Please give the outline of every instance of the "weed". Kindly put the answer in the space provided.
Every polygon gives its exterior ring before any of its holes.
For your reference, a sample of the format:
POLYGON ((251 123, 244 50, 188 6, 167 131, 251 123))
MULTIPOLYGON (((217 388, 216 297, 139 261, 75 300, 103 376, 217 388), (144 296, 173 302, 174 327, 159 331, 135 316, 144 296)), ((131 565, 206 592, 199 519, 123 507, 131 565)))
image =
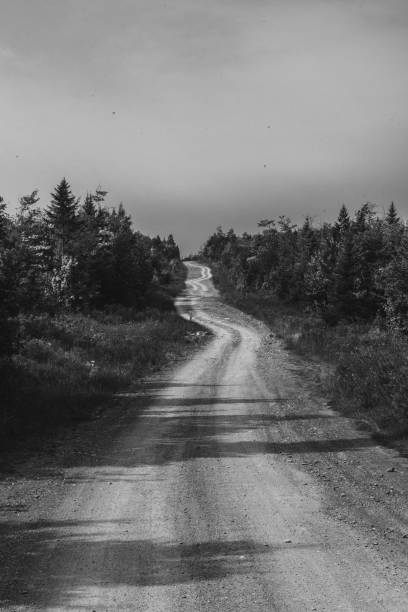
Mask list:
POLYGON ((320 382, 326 393, 330 395, 335 407, 343 413, 366 422, 377 435, 383 438, 395 439, 405 437, 408 432, 408 339, 401 333, 384 328, 377 324, 340 322, 335 326, 330 326, 321 318, 312 312, 302 311, 294 306, 284 304, 268 293, 244 295, 229 291, 223 295, 227 301, 265 322, 284 343, 287 348, 305 357, 317 360, 327 366, 320 369, 320 382))

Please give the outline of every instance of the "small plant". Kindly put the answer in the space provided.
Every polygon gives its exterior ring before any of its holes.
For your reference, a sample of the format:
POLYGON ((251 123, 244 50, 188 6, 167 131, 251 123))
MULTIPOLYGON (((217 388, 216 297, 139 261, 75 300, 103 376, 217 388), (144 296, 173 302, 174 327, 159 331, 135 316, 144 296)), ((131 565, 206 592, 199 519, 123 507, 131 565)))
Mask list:
POLYGON ((303 312, 295 306, 282 304, 272 295, 252 293, 246 296, 233 291, 224 291, 224 296, 227 301, 265 322, 284 343, 288 349, 319 362, 319 381, 326 393, 330 395, 334 405, 342 412, 366 422, 376 434, 388 438, 405 437, 408 432, 408 338, 397 329, 381 324, 381 320, 373 323, 343 321, 334 326, 330 325, 314 312, 303 312))

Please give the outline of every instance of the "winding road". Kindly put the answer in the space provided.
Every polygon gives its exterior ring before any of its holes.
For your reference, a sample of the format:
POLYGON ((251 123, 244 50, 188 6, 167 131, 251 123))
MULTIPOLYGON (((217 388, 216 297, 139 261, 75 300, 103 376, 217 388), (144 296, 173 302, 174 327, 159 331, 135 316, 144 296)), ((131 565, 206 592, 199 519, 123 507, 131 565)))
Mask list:
POLYGON ((389 611, 408 611, 406 460, 375 444, 365 432, 357 430, 352 422, 334 413, 308 380, 308 366, 290 355, 261 323, 220 302, 207 267, 190 262, 186 293, 176 303, 180 312, 213 332, 207 344, 170 374, 159 375, 122 399, 123 414, 116 413, 112 432, 92 458, 86 457, 63 470, 63 483, 55 494, 52 510, 47 510, 45 501, 37 520, 2 525, 0 550, 7 568, 0 580, 0 604, 2 610, 131 610, 144 612, 389 611))

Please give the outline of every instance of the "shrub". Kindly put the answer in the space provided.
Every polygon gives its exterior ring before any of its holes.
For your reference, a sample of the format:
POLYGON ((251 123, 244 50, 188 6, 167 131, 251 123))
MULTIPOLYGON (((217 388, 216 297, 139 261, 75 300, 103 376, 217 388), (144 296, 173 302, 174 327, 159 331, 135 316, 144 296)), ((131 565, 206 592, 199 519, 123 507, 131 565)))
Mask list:
POLYGON ((405 436, 408 432, 408 338, 400 333, 376 322, 372 323, 348 323, 343 321, 334 326, 328 324, 319 316, 311 312, 301 312, 298 308, 280 303, 270 295, 263 293, 244 296, 232 292, 225 295, 226 300, 267 323, 282 340, 287 348, 309 358, 315 359, 328 365, 319 369, 320 382, 325 392, 329 394, 336 408, 346 414, 357 418, 367 423, 376 433, 386 437, 396 438, 405 436))
POLYGON ((19 350, 11 358, 0 361, 0 418, 3 445, 12 433, 20 433, 58 426, 73 419, 88 418, 96 406, 111 396, 114 392, 128 388, 139 377, 181 355, 189 345, 188 333, 200 328, 195 323, 183 320, 175 311, 160 312, 155 308, 138 313, 134 320, 130 320, 130 311, 126 310, 125 314, 99 313, 97 318, 79 314, 52 316, 46 315, 19 318, 19 350))

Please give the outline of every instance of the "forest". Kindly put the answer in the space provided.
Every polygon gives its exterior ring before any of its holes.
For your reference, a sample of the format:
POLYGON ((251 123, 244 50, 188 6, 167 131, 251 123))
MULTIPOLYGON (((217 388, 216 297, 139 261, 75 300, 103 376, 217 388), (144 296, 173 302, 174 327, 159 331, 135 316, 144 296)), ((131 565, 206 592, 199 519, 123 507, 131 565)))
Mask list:
POLYGON ((133 229, 131 219, 121 203, 117 208, 107 204, 107 192, 100 188, 81 199, 74 195, 68 182, 64 177, 54 189, 49 202, 42 207, 37 190, 20 198, 15 214, 9 214, 4 200, 0 199, 0 414, 3 441, 21 433, 52 427, 73 419, 84 418, 107 396, 131 383, 135 378, 171 359, 183 350, 183 338, 194 325, 181 319, 174 309, 173 298, 184 286, 185 271, 173 236, 151 238, 133 229))
POLYGON ((231 302, 266 321, 278 336, 284 339, 288 347, 321 363, 319 378, 337 407, 362 419, 380 435, 392 437, 405 435, 408 429, 408 228, 392 202, 385 214, 379 215, 374 205, 366 202, 352 216, 343 204, 335 222, 315 225, 310 216, 299 227, 286 216, 258 221, 258 233, 237 235, 232 229, 226 232, 219 228, 205 243, 199 255, 212 266, 216 282, 226 298, 231 302))

